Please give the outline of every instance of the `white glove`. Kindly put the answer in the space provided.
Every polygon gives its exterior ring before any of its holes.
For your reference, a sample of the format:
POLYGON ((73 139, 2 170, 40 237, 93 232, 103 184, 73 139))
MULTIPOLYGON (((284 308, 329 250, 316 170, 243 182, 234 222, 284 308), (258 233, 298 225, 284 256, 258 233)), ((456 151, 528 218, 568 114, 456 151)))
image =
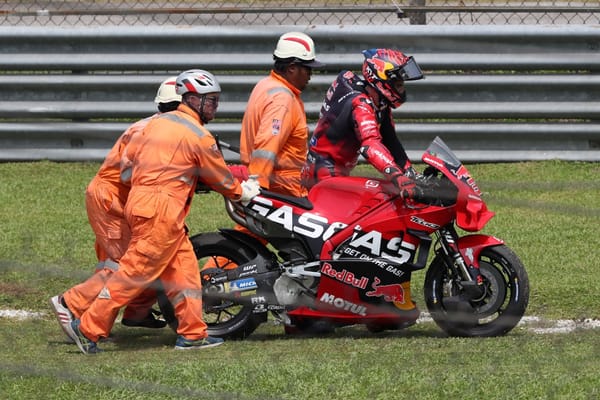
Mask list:
POLYGON ((242 193, 240 201, 243 205, 247 205, 254 196, 260 194, 260 186, 256 175, 251 175, 248 180, 242 182, 241 185, 242 189, 242 193))

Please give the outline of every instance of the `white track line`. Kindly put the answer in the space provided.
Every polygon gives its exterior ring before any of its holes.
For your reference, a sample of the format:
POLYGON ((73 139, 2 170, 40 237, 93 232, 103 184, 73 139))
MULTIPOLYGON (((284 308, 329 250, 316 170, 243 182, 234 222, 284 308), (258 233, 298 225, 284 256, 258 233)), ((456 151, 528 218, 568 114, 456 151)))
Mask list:
POLYGON ((46 313, 34 312, 27 311, 23 310, 0 309, 0 318, 8 318, 20 320, 33 319, 37 319, 42 318, 47 315, 46 313))
MULTIPOLYGON (((524 316, 517 326, 519 327, 523 327, 531 332, 538 334, 547 334, 570 333, 580 329, 596 329, 600 328, 600 320, 585 318, 587 319, 575 320, 562 319, 558 320, 548 320, 535 316, 524 316)), ((431 316, 427 313, 423 312, 416 323, 432 322, 431 316)))
MULTIPOLYGON (((600 329, 600 320, 587 318, 579 320, 562 319, 556 320, 548 320, 535 316, 524 316, 517 326, 522 327, 536 334, 551 334, 570 333, 577 330, 590 329, 600 329)), ((0 309, 0 318, 7 318, 19 320, 34 319, 39 319, 44 318, 49 314, 41 312, 34 312, 23 310, 0 309)), ((425 323, 433 321, 429 313, 423 312, 416 323, 425 323)))

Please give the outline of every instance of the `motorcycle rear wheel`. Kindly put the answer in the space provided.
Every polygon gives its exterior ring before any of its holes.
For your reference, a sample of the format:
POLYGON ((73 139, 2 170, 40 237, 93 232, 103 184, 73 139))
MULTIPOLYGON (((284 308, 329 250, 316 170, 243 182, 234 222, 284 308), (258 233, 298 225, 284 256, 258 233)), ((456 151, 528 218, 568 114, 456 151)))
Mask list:
MULTIPOLYGON (((230 301, 210 299, 203 293, 203 318, 208 327, 208 335, 228 339, 243 339, 249 336, 263 320, 253 313, 253 307, 234 303, 230 301)), ((216 232, 197 234, 190 238, 201 270, 210 257, 214 260, 218 267, 228 264, 240 265, 250 261, 253 257, 252 251, 216 232)), ((171 304, 163 293, 159 298, 159 305, 165 319, 172 329, 176 331, 178 325, 171 304)))
POLYGON ((424 285, 424 293, 427 307, 433 319, 442 330, 451 336, 470 337, 488 337, 504 335, 516 326, 524 314, 528 304, 529 296, 529 283, 527 274, 523 264, 514 252, 505 245, 500 245, 483 249, 479 257, 480 271, 483 277, 483 283, 485 291, 481 298, 473 300, 464 300, 464 296, 452 273, 441 257, 436 256, 432 262, 426 274, 424 285))

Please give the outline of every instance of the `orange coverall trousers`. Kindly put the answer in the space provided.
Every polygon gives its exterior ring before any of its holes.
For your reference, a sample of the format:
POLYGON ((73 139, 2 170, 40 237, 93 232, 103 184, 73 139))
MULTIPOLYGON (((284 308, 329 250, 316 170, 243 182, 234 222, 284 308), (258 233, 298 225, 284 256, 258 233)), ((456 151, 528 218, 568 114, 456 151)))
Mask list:
POLYGON ((85 336, 96 343, 99 338, 108 337, 120 308, 127 304, 128 300, 137 296, 158 279, 162 281, 166 294, 174 307, 175 315, 179 322, 177 333, 191 340, 207 337, 206 326, 202 319, 202 293, 197 261, 192 245, 187 234, 181 212, 185 207, 185 199, 178 198, 160 187, 142 186, 132 188, 125 209, 125 215, 131 229, 131 239, 127 250, 121 259, 119 270, 113 273, 96 299, 81 317, 80 329, 85 336))
MULTIPOLYGON (((96 236, 95 247, 98 263, 94 274, 84 282, 73 287, 64 293, 63 297, 69 309, 77 319, 85 312, 97 296, 112 273, 118 269, 120 260, 127 248, 131 237, 129 226, 123 215, 123 209, 129 188, 122 185, 116 185, 106 181, 97 175, 87 187, 85 199, 89 223, 96 236)), ((136 320, 142 320, 148 315, 156 300, 156 293, 154 289, 148 288, 143 293, 128 304, 122 318, 136 320)))

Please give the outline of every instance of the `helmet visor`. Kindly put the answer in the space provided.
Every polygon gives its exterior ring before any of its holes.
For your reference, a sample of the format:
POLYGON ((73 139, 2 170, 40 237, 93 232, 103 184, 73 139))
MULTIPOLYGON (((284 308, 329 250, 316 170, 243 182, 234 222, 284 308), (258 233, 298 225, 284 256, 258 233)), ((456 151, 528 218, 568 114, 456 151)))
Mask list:
POLYGON ((412 56, 411 56, 405 64, 401 67, 400 71, 400 78, 406 81, 422 79, 423 78, 423 74, 420 68, 412 56))

